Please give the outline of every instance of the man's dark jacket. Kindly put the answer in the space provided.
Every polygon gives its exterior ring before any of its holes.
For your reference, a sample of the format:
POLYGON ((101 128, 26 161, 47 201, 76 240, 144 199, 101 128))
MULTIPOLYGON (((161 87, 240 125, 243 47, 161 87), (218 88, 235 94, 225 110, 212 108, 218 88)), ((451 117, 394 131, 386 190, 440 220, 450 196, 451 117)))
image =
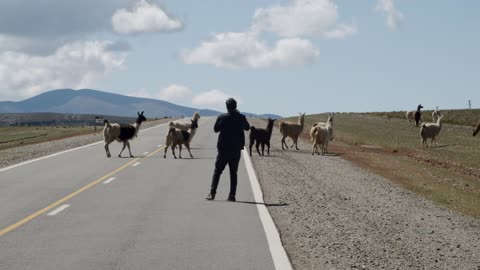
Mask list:
POLYGON ((244 131, 247 131, 251 128, 245 116, 237 111, 234 111, 223 114, 218 117, 214 126, 214 130, 216 133, 220 132, 217 145, 218 152, 235 152, 240 151, 244 148, 245 140, 244 131))

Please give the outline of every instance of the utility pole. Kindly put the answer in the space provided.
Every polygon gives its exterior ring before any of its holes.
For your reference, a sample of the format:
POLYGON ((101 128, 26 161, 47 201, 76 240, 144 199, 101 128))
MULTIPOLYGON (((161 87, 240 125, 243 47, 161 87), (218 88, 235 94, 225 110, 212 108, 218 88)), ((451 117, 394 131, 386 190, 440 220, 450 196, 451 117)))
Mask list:
POLYGON ((469 111, 470 109, 471 111, 471 100, 468 100, 469 111))

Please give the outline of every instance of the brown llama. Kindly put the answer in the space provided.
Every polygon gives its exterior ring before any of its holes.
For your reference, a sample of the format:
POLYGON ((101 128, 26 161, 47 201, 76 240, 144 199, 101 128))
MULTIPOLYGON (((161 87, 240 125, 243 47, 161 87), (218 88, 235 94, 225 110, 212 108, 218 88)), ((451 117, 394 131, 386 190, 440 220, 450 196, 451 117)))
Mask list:
POLYGON ((285 141, 285 138, 288 137, 292 138, 293 142, 292 146, 290 148, 296 147, 296 150, 299 150, 298 145, 298 138, 301 134, 303 132, 304 126, 304 121, 305 113, 300 113, 300 115, 297 123, 294 123, 281 121, 279 125, 280 127, 280 131, 282 135, 281 144, 282 142, 282 150, 284 150, 284 145, 287 149, 289 148, 285 141))
POLYGON ((178 129, 174 127, 170 127, 168 133, 166 137, 165 149, 164 158, 166 158, 168 147, 171 146, 172 152, 175 159, 177 158, 175 153, 175 149, 178 144, 179 148, 179 158, 182 158, 181 153, 182 149, 182 145, 185 145, 189 153, 191 158, 193 158, 190 149, 190 144, 191 140, 196 132, 198 125, 197 121, 191 120, 191 126, 188 131, 178 129))

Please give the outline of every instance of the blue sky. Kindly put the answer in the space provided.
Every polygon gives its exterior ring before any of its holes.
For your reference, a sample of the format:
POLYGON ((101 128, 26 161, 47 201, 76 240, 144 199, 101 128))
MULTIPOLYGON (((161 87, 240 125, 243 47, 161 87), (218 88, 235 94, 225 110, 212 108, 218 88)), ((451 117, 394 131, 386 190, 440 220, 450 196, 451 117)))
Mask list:
POLYGON ((465 108, 469 98, 475 107, 480 107, 480 34, 478 30, 480 2, 433 0, 368 0, 362 1, 332 0, 242 1, 208 0, 204 1, 168 0, 130 0, 78 1, 48 0, 32 3, 26 0, 0 0, 0 100, 19 100, 56 88, 90 88, 123 94, 164 99, 184 105, 222 110, 224 97, 233 96, 240 99, 240 110, 261 113, 267 112, 288 115, 335 111, 384 111, 414 109, 419 102, 427 108, 465 108))

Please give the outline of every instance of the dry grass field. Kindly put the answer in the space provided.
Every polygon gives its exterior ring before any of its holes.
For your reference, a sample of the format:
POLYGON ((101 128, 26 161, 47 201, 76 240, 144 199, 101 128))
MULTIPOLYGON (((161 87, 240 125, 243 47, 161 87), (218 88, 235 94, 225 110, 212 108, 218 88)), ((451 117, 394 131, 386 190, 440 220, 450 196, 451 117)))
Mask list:
MULTIPOLYGON (((395 183, 413 191, 422 196, 447 207, 475 217, 480 217, 480 137, 473 137, 471 125, 475 124, 480 110, 474 110, 471 115, 462 115, 461 111, 450 111, 445 114, 446 123, 461 123, 466 125, 459 125, 445 124, 438 138, 438 148, 423 149, 420 138, 420 128, 410 126, 404 118, 404 112, 392 113, 370 113, 360 114, 352 113, 336 114, 334 123, 335 132, 335 138, 329 150, 358 165, 363 168, 385 177, 395 183)), ((326 121, 327 114, 307 116, 305 122, 304 138, 310 139, 308 132, 313 122, 326 121)), ((424 116, 425 122, 432 118, 425 113, 424 116)), ((298 117, 292 117, 288 121, 296 121, 298 117)))
MULTIPOLYGON (((0 127, 0 150, 14 147, 22 145, 32 144, 61 139, 69 137, 93 133, 95 129, 91 126, 78 127, 58 126, 40 126, 38 127, 0 127)), ((101 131, 103 127, 97 127, 97 132, 101 131)))

